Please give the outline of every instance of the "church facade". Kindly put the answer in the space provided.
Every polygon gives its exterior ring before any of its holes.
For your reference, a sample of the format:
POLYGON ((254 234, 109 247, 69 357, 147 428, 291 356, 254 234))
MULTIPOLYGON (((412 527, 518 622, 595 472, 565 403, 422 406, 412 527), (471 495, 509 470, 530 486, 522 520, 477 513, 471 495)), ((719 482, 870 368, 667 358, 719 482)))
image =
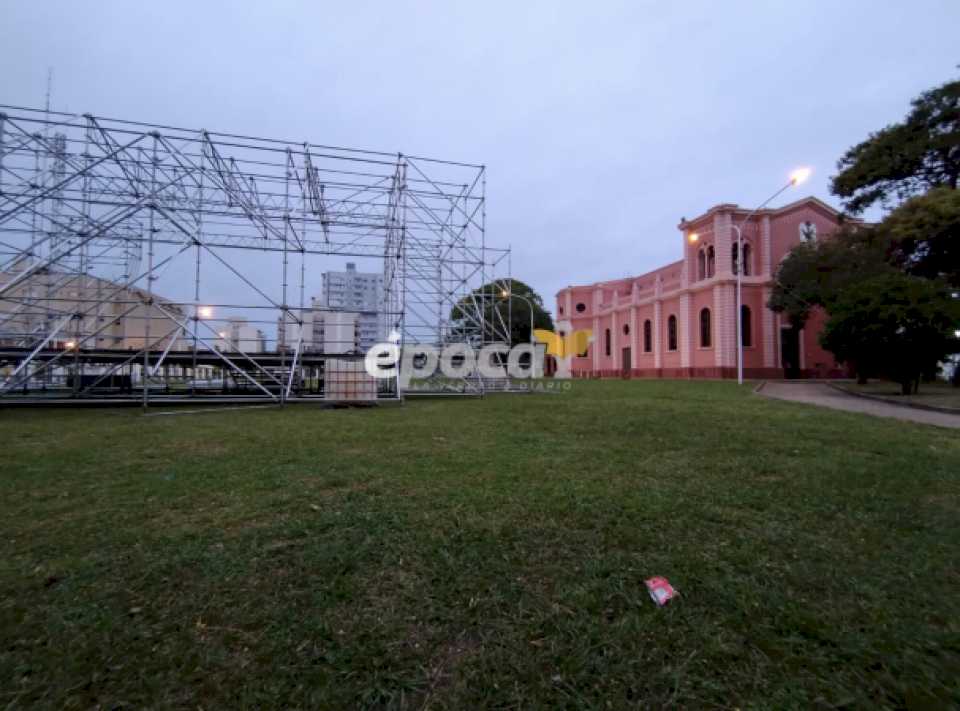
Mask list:
POLYGON ((570 354, 557 362, 557 377, 735 378, 737 373, 736 320, 736 280, 741 264, 743 366, 745 378, 842 377, 847 373, 820 344, 818 338, 825 318, 816 310, 802 330, 793 329, 786 319, 767 308, 776 269, 789 250, 801 242, 827 238, 838 226, 839 212, 811 196, 779 208, 764 209, 750 216, 750 210, 731 204, 718 204, 694 219, 679 224, 682 259, 647 273, 634 277, 565 288, 556 295, 556 330, 562 338, 581 330, 591 330, 592 340, 583 352, 570 354), (742 256, 738 252, 737 229, 742 233, 742 256))

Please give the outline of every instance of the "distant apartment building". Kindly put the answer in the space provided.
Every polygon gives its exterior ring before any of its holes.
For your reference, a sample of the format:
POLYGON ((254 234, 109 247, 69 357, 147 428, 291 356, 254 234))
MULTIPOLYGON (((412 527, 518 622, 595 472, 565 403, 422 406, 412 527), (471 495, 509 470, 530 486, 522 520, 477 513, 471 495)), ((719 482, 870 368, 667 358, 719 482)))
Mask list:
POLYGON ((357 272, 355 263, 347 262, 345 271, 328 271, 322 274, 321 295, 315 300, 331 311, 342 311, 358 313, 357 325, 359 338, 359 348, 365 351, 384 338, 383 327, 384 320, 381 313, 384 290, 383 276, 379 273, 357 272))
POLYGON ((239 351, 250 354, 257 353, 262 353, 266 351, 266 336, 263 331, 248 323, 247 319, 243 317, 230 318, 223 328, 218 332, 219 338, 216 342, 216 349, 222 352, 239 351))
POLYGON ((278 349, 291 351, 296 350, 298 343, 302 352, 334 354, 342 354, 363 352, 360 339, 360 314, 352 311, 332 310, 321 303, 315 296, 311 301, 311 308, 304 310, 300 315, 302 325, 298 323, 290 316, 278 320, 278 349))
POLYGON ((182 307, 136 287, 126 286, 97 277, 49 269, 24 278, 21 271, 15 270, 0 273, 0 288, 13 283, 0 298, 0 346, 33 347, 49 336, 48 347, 59 348, 140 350, 148 343, 154 349, 179 350, 186 347, 181 324, 187 323, 187 316, 182 307))

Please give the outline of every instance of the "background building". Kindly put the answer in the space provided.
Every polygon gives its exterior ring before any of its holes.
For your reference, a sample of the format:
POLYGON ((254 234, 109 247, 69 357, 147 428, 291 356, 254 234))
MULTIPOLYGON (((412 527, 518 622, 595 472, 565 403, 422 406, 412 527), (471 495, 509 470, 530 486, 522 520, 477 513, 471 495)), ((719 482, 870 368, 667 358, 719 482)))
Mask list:
MULTIPOLYGON (((154 294, 150 296, 142 289, 126 287, 105 279, 69 272, 46 270, 24 279, 0 297, 0 345, 19 347, 34 347, 50 334, 49 348, 76 347, 83 349, 105 349, 140 350, 148 342, 154 350, 187 348, 178 321, 184 322, 188 317, 182 308, 154 294)), ((0 272, 0 287, 16 279, 20 271, 0 272)))
POLYGON ((805 240, 823 239, 836 229, 840 213, 818 199, 810 197, 776 209, 759 210, 743 225, 750 210, 731 204, 719 204, 698 217, 680 223, 682 259, 640 276, 565 288, 557 294, 557 331, 561 337, 586 328, 592 332, 592 341, 585 351, 561 362, 557 374, 578 377, 618 376, 625 373, 642 377, 736 377, 737 359, 736 287, 738 263, 743 262, 741 312, 744 371, 745 377, 839 377, 846 374, 817 339, 824 322, 824 314, 817 309, 800 332, 767 307, 776 269, 791 248, 805 240), (743 260, 738 260, 735 225, 741 227, 743 238, 743 260))
POLYGON ((322 274, 321 296, 315 300, 329 309, 356 312, 358 316, 359 348, 364 351, 383 339, 383 319, 381 314, 383 307, 384 284, 382 273, 357 272, 355 263, 347 262, 345 271, 328 271, 322 274))
POLYGON ((241 351, 249 354, 266 352, 266 336, 263 331, 249 324, 245 317, 236 317, 228 320, 222 330, 219 331, 219 338, 215 345, 217 349, 224 352, 233 351, 241 351))
POLYGON ((360 333, 360 314, 350 311, 332 310, 322 305, 315 296, 311 301, 311 308, 302 313, 302 327, 289 316, 278 320, 278 349, 295 350, 299 340, 303 352, 338 354, 365 352, 366 348, 361 346, 360 333))

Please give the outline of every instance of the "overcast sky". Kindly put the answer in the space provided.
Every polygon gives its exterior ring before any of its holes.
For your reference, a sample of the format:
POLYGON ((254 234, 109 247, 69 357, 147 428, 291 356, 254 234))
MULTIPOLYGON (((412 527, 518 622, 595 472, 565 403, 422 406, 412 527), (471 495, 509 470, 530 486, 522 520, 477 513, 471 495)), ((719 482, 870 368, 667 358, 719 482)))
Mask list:
POLYGON ((488 242, 513 246, 513 275, 529 282, 552 305, 554 292, 566 285, 642 273, 680 256, 679 222, 723 201, 754 205, 776 190, 796 164, 812 165, 816 174, 801 192, 782 196, 782 204, 809 193, 833 203, 826 184, 842 151, 880 127, 902 118, 916 93, 959 75, 960 2, 887 0, 812 2, 434 2, 53 2, 5 2, 0 25, 0 103, 43 107, 48 66, 54 69, 53 109, 300 141, 380 149, 487 164, 488 242))

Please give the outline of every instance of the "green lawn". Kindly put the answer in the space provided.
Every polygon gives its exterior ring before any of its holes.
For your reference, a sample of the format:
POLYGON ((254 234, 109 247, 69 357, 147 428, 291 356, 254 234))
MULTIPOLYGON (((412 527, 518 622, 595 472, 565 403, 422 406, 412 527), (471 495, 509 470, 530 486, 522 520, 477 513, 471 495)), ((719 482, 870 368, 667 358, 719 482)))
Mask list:
POLYGON ((730 383, 576 381, 566 394, 413 401, 401 408, 325 411, 306 406, 145 418, 135 411, 1 411, 0 708, 562 708, 689 707, 825 708, 942 707, 960 703, 960 440, 954 431, 764 399, 730 383), (651 575, 666 575, 682 595, 665 609, 654 607, 642 584, 651 575))

